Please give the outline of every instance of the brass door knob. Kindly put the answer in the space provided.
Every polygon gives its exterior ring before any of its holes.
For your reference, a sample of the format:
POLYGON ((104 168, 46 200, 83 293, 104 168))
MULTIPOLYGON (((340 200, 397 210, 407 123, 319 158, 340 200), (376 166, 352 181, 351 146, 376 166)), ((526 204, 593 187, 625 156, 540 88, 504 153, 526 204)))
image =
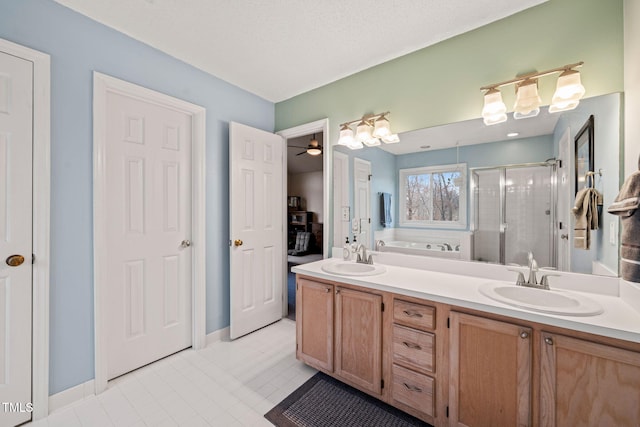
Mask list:
POLYGON ((234 244, 236 247, 241 246, 242 246, 243 242, 243 241, 239 239, 235 239, 237 240, 234 240, 234 244))
POLYGON ((6 264, 11 267, 15 267, 19 266, 24 263, 25 259, 22 255, 19 255, 15 254, 17 255, 12 255, 7 258, 6 260, 6 264))

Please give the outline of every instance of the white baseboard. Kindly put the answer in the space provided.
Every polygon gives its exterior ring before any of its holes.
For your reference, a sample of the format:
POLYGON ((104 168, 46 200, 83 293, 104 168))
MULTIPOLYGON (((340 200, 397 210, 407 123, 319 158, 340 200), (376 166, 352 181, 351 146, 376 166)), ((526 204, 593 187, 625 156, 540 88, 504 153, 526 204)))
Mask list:
MULTIPOLYGON (((49 396, 49 413, 82 400, 95 394, 95 385, 93 379, 86 382, 62 391, 53 395, 49 396)), ((206 335, 206 346, 216 342, 229 339, 229 327, 225 327, 206 335)))
POLYGON ((49 397, 49 414, 56 410, 72 404, 78 401, 82 400, 95 394, 94 380, 93 379, 86 382, 70 388, 50 396, 49 397))
POLYGON ((206 346, 207 346, 213 343, 224 340, 229 340, 230 333, 229 328, 230 327, 227 327, 223 328, 213 332, 206 335, 206 346))

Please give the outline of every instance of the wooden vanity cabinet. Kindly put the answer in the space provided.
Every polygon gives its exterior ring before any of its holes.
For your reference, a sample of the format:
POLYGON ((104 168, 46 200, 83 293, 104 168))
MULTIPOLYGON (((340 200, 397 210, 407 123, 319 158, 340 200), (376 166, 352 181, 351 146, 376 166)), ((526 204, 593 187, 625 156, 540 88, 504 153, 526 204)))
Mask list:
POLYGON ((337 287, 335 302, 335 375, 373 394, 381 394, 382 388, 382 297, 376 294, 339 287, 337 287))
POLYGON ((449 410, 450 426, 531 426, 531 409, 532 335, 531 328, 472 315, 451 311, 450 318, 449 374, 449 410))
POLYGON ((406 296, 302 276, 297 277, 297 357, 304 362, 437 427, 454 426, 476 427, 491 426, 597 426, 636 427, 640 425, 640 344, 605 337, 406 296))
POLYGON ((380 395, 382 390, 382 295, 346 288, 329 283, 297 277, 296 314, 297 334, 296 355, 298 359, 315 368, 321 370, 374 395, 380 395))
POLYGON ((562 426, 640 426, 640 353, 584 340, 551 333, 543 332, 541 336, 540 426, 547 427, 562 426))
POLYGON ((326 283, 314 281, 298 277, 296 285, 296 326, 297 334, 296 355, 298 359, 315 368, 330 373, 334 371, 334 285, 326 283))
POLYGON ((434 424, 436 403, 436 364, 435 307, 399 298, 394 296, 393 303, 393 324, 391 330, 391 403, 396 406, 430 423, 434 424))

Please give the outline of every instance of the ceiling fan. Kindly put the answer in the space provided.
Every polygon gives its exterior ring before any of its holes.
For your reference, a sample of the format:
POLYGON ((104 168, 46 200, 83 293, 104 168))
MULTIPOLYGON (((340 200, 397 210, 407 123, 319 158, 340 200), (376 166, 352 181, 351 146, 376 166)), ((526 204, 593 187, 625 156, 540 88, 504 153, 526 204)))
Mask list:
POLYGON ((288 146, 288 148, 305 148, 305 151, 303 151, 295 155, 298 156, 304 154, 308 154, 312 156, 317 156, 321 154, 322 154, 322 147, 319 143, 317 139, 316 140, 315 135, 314 133, 312 138, 307 146, 308 147, 292 146, 288 146))

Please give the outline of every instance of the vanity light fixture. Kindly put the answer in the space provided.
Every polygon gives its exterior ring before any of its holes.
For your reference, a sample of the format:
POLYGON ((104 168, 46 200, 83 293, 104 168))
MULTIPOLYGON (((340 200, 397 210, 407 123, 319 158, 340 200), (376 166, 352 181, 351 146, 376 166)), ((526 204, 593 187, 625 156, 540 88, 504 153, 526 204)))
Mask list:
POLYGON ((381 145, 381 142, 388 144, 400 142, 397 134, 391 134, 389 121, 386 117, 390 112, 380 113, 381 114, 366 115, 359 119, 343 123, 340 129, 340 136, 338 141, 338 145, 342 145, 352 149, 362 149, 365 145, 371 147, 381 145), (352 128, 353 124, 357 124, 355 134, 352 128))
POLYGON ((581 83, 580 74, 575 68, 581 67, 585 62, 579 62, 541 72, 536 72, 523 75, 510 80, 485 86, 479 89, 484 92, 484 106, 482 113, 485 125, 494 125, 507 120, 506 109, 499 88, 505 86, 514 84, 516 88, 516 101, 514 107, 514 119, 520 119, 538 116, 542 101, 538 93, 538 78, 556 73, 561 73, 557 81, 557 85, 549 109, 550 113, 575 109, 586 91, 581 83))

